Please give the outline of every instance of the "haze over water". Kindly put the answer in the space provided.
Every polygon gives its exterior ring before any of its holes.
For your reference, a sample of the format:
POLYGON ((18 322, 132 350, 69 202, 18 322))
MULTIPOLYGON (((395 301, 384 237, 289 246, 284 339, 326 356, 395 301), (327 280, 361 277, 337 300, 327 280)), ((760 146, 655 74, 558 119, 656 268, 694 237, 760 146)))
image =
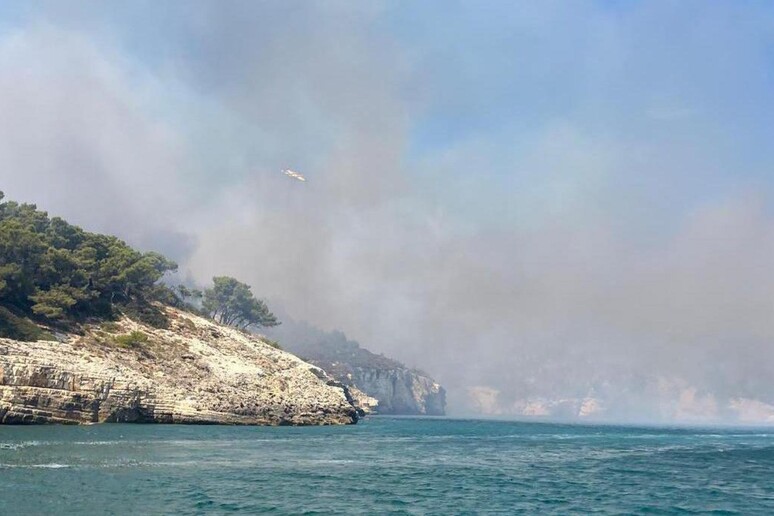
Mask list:
POLYGON ((617 2, 189 1, 8 1, 0 2, 0 187, 11 199, 30 202, 91 230, 114 234, 145 250, 159 250, 180 263, 180 281, 202 286, 218 273, 243 280, 271 305, 325 330, 340 329, 367 348, 426 370, 449 390, 449 412, 663 422, 764 424, 774 422, 774 319, 770 313, 774 296, 774 187, 771 121, 774 117, 774 5, 770 2, 617 2), (304 183, 280 173, 287 167, 304 174, 304 183))
POLYGON ((241 512, 332 514, 392 513, 403 514, 516 513, 675 513, 770 514, 774 509, 774 435, 766 430, 664 428, 566 425, 496 421, 376 417, 351 427, 279 428, 143 425, 109 425, 82 427, 0 427, 0 513, 16 512, 70 514, 187 514, 241 512))

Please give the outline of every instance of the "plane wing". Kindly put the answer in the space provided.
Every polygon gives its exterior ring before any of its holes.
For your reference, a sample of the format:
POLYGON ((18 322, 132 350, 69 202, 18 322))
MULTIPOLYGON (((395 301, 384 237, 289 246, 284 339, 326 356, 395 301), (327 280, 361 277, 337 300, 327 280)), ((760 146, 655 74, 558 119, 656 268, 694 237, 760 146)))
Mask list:
POLYGON ((283 169, 282 172, 286 175, 297 180, 304 182, 306 181, 306 178, 302 175, 301 174, 290 169, 283 169))

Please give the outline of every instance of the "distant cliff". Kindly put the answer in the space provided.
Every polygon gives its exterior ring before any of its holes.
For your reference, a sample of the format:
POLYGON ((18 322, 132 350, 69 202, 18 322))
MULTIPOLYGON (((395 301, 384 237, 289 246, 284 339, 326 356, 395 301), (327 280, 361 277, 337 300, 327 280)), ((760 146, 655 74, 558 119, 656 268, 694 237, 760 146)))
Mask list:
POLYGON ((377 401, 379 405, 373 406, 373 402, 360 402, 360 408, 383 414, 416 415, 444 415, 446 406, 445 391, 442 386, 422 371, 409 368, 397 361, 371 352, 350 340, 340 331, 324 332, 305 323, 294 321, 288 317, 283 317, 283 325, 270 331, 270 336, 279 340, 283 348, 318 366, 343 384, 352 387, 377 401))
MULTIPOLYGON (((357 367, 345 376, 332 374, 344 383, 353 385, 379 401, 376 411, 383 414, 428 415, 445 415, 445 391, 437 382, 417 371, 401 367, 389 369, 384 369, 365 367, 357 367)), ((334 370, 330 366, 328 370, 334 370)))
POLYGON ((165 308, 170 323, 168 329, 156 329, 129 319, 83 326, 81 334, 58 334, 55 341, 24 342, 0 338, 0 422, 10 424, 123 422, 276 425, 354 424, 359 417, 348 389, 316 367, 255 337, 173 308, 165 308))

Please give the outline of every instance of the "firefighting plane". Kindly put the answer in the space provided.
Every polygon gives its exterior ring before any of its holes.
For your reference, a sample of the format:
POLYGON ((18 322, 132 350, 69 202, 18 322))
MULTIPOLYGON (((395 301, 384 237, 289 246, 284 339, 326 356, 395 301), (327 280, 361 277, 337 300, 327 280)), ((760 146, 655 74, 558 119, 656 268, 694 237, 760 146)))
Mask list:
POLYGON ((287 176, 302 182, 306 182, 306 178, 301 174, 297 172, 290 169, 283 169, 282 172, 283 173, 287 176))

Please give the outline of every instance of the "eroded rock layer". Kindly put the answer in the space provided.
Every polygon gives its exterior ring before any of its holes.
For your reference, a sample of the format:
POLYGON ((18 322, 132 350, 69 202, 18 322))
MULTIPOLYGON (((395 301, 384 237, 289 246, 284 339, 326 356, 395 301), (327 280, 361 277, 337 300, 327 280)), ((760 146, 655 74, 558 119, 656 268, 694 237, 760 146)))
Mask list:
POLYGON ((382 369, 358 367, 351 370, 351 383, 378 401, 377 411, 382 414, 431 415, 445 415, 445 390, 434 380, 416 371, 405 368, 382 369))
POLYGON ((170 308, 171 327, 167 330, 152 329, 127 319, 112 325, 89 328, 84 335, 66 335, 58 341, 22 342, 0 338, 0 423, 73 423, 124 422, 277 425, 355 424, 359 415, 346 388, 328 377, 322 370, 288 353, 273 348, 259 339, 170 308), (115 338, 134 331, 147 335, 147 341, 127 344, 115 338))

